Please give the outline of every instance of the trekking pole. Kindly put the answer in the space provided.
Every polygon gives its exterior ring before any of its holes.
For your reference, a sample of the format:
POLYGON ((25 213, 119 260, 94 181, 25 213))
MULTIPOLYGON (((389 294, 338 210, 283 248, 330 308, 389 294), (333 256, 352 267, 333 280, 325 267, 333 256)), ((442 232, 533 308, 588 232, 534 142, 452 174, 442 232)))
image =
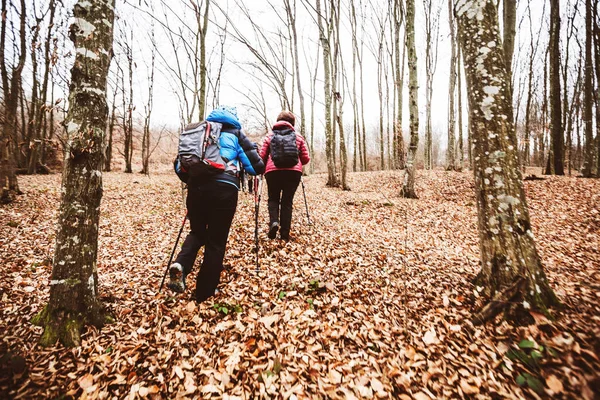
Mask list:
POLYGON ((305 204, 306 212, 308 223, 310 225, 312 225, 312 223, 310 219, 309 213, 306 196, 304 183, 302 179, 301 178, 301 182, 303 194, 305 204))
POLYGON ((255 237, 256 259, 256 268, 255 272, 258 274, 260 266, 259 265, 259 232, 258 228, 259 208, 262 191, 262 174, 260 180, 259 180, 258 176, 254 178, 254 186, 253 191, 254 189, 255 205, 255 237), (259 189, 259 184, 260 186, 260 192, 259 189))
POLYGON ((187 210, 186 213, 184 217, 183 222, 179 231, 175 244, 173 248, 163 276, 159 290, 159 294, 160 293, 164 284, 167 273, 175 252, 178 243, 185 225, 185 224, 188 214, 187 210))

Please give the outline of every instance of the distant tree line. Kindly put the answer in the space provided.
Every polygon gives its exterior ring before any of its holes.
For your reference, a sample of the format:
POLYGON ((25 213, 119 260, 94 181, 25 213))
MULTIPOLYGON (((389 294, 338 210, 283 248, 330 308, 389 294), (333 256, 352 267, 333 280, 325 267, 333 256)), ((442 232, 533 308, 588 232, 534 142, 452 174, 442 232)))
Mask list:
MULTIPOLYGON (((239 89, 258 130, 268 130, 267 99, 277 96, 281 106, 300 115, 298 128, 306 134, 311 150, 326 152, 328 185, 349 188, 346 172, 350 170, 432 168, 439 165, 451 170, 472 167, 470 130, 463 134, 468 122, 462 54, 451 1, 435 0, 414 3, 407 1, 291 0, 268 5, 279 16, 266 31, 243 1, 234 1, 229 9, 218 3, 199 0, 155 3, 116 3, 118 8, 137 18, 119 18, 115 24, 114 59, 109 72, 109 115, 103 147, 105 170, 111 171, 115 150, 124 161, 125 172, 133 172, 134 143, 140 143, 141 171, 148 174, 150 157, 160 138, 151 134, 152 101, 156 68, 171 83, 180 108, 180 124, 203 118, 207 107, 218 105, 224 69, 228 62, 255 77, 255 90, 239 89), (447 149, 444 157, 439 150, 440 130, 432 125, 432 98, 445 95, 434 87, 443 20, 448 21, 449 40, 442 43, 450 49, 450 69, 448 98, 447 149), (372 102, 365 87, 366 75, 374 76, 379 110, 375 131, 366 125, 365 101, 372 102), (247 47, 251 60, 227 59, 226 47, 234 42, 247 47), (325 148, 315 149, 315 119, 323 115, 325 148), (230 19, 234 11, 247 20, 253 31, 242 30, 230 19), (299 33, 297 23, 300 13, 312 20, 314 26, 299 33), (412 21, 416 12, 425 17, 422 32, 416 31, 412 21), (366 59, 375 60, 376 72, 366 70, 366 59), (156 34, 166 39, 168 46, 157 47, 156 34), (133 90, 146 80, 147 91, 133 90), (403 101, 405 88, 409 94, 408 105, 403 101), (406 107, 410 121, 402 120, 406 107), (422 109, 425 121, 417 121, 422 109)), ((600 163, 600 109, 599 102, 600 16, 597 2, 568 0, 561 11, 556 0, 543 1, 541 13, 528 2, 504 0, 499 5, 505 61, 510 82, 520 166, 538 166, 547 174, 581 173, 585 177, 598 176, 600 163)), ((67 137, 64 121, 69 103, 55 94, 68 92, 68 73, 77 50, 70 43, 67 25, 71 12, 62 3, 51 0, 43 4, 2 0, 3 21, 0 32, 1 111, 0 172, 2 202, 10 201, 18 190, 17 173, 47 173, 62 156, 67 137)))

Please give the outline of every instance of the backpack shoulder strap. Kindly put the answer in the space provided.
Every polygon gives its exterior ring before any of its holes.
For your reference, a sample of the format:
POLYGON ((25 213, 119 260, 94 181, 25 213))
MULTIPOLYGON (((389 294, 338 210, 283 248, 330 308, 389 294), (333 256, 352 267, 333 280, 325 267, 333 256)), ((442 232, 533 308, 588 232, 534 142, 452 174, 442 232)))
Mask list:
POLYGON ((204 160, 205 159, 206 151, 209 141, 208 139, 210 135, 211 127, 209 121, 205 121, 206 125, 204 137, 202 143, 202 160, 204 160))

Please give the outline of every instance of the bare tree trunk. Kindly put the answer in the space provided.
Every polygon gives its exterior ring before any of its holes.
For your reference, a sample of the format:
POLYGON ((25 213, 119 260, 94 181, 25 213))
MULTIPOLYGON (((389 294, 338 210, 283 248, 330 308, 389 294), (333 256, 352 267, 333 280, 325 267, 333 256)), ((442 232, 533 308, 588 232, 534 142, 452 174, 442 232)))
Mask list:
POLYGON ((510 99, 512 103, 513 82, 512 81, 512 62, 514 50, 514 43, 516 31, 516 16, 517 0, 503 0, 503 45, 505 57, 505 62, 509 79, 509 87, 510 99))
POLYGON ((523 170, 531 164, 530 155, 531 127, 531 110, 533 98, 534 61, 535 61, 541 35, 541 30, 537 36, 537 39, 534 46, 535 35, 534 35, 532 27, 533 23, 531 16, 531 8, 528 6, 528 13, 531 39, 530 44, 530 53, 528 73, 527 80, 528 78, 528 85, 526 106, 525 113, 525 121, 524 148, 522 162, 523 170))
MULTIPOLYGON (((576 2, 571 15, 569 15, 570 4, 567 4, 567 17, 566 28, 567 32, 565 45, 563 46, 564 51, 561 55, 562 61, 561 65, 562 69, 562 83, 564 88, 562 98, 562 125, 565 129, 566 138, 567 142, 572 141, 571 125, 573 116, 568 114, 569 108, 569 92, 568 88, 569 78, 570 46, 571 39, 575 31, 577 25, 575 20, 579 14, 577 10, 578 6, 576 2)), ((569 169, 569 175, 571 174, 570 167, 572 164, 572 154, 571 147, 572 143, 569 143, 565 151, 565 157, 568 163, 569 169)), ((582 50, 581 58, 584 58, 582 50)))
POLYGON ((596 120, 596 139, 597 143, 596 156, 597 163, 596 168, 596 176, 600 178, 600 92, 600 23, 599 21, 600 15, 598 2, 594 2, 594 7, 594 43, 595 63, 596 81, 597 87, 595 92, 596 120))
MULTIPOLYGON (((569 176, 571 173, 571 168, 575 165, 573 159, 572 151, 573 123, 575 118, 578 118, 577 124, 579 124, 579 116, 581 105, 580 95, 583 88, 582 75, 582 64, 580 61, 579 63, 576 81, 574 82, 573 95, 570 107, 567 111, 566 122, 567 148, 567 155, 569 176)), ((579 157, 578 151, 576 151, 575 158, 579 157)))
POLYGON ((154 25, 151 28, 151 38, 152 46, 151 55, 150 76, 148 82, 148 98, 147 103, 145 106, 145 113, 142 143, 142 170, 139 172, 146 175, 149 175, 149 162, 151 150, 151 139, 150 122, 153 106, 153 91, 155 67, 155 56, 156 44, 154 40, 154 25))
MULTIPOLYGON (((461 52, 460 47, 457 42, 457 103, 458 125, 458 154, 459 170, 463 170, 461 169, 464 168, 464 149, 463 126, 463 122, 462 115, 463 117, 462 106, 462 79, 461 72, 462 68, 461 63, 461 52)), ((471 159, 470 155, 471 153, 470 139, 468 145, 469 163, 471 159)))
MULTIPOLYGON (((210 0, 204 0, 204 12, 202 16, 203 22, 201 26, 199 26, 200 36, 200 58, 199 62, 200 64, 199 69, 200 75, 199 77, 200 85, 198 97, 198 110, 199 120, 203 120, 205 116, 206 102, 206 77, 207 73, 206 66, 207 62, 206 57, 206 38, 208 30, 209 18, 209 12, 210 0)), ((196 10, 199 16, 199 9, 196 10)), ((200 21, 200 17, 198 17, 198 21, 200 21)), ((193 6, 197 8, 196 5, 193 6)))
POLYGON ((542 128, 540 132, 538 140, 539 142, 539 149, 540 153, 538 159, 538 166, 542 168, 542 173, 544 173, 543 171, 546 154, 546 143, 545 138, 547 131, 548 102, 548 69, 549 46, 547 46, 545 56, 543 80, 543 91, 541 113, 542 128))
POLYGON ((298 43, 296 21, 296 1, 294 0, 292 4, 289 0, 284 1, 285 6, 292 35, 292 46, 294 59, 296 84, 297 86, 300 105, 300 132, 306 130, 304 93, 302 89, 300 70, 300 62, 298 54, 298 43))
POLYGON ((124 139, 124 149, 125 173, 133 173, 132 163, 133 147, 133 74, 133 52, 132 47, 134 43, 133 38, 133 29, 131 29, 131 40, 128 42, 126 37, 124 37, 124 47, 125 55, 127 59, 129 92, 127 97, 125 94, 124 73, 122 77, 123 109, 122 124, 124 139))
POLYGON ((42 18, 38 17, 35 4, 34 2, 32 12, 32 17, 36 20, 36 24, 33 28, 33 33, 30 46, 32 74, 31 95, 29 101, 30 106, 28 116, 27 124, 22 127, 22 129, 25 157, 23 168, 27 174, 35 174, 36 170, 37 156, 38 158, 37 149, 40 141, 36 127, 36 118, 38 107, 42 108, 39 102, 40 83, 38 79, 38 64, 37 51, 42 18))
POLYGON ((394 125, 394 168, 399 169, 404 168, 405 164, 404 150, 403 123, 403 91, 404 75, 405 55, 406 53, 405 48, 400 41, 400 32, 403 19, 402 0, 394 0, 393 10, 394 26, 394 45, 395 67, 395 86, 397 102, 396 117, 394 125), (400 50, 401 46, 403 50, 401 59, 400 56, 400 50))
POLYGON ((331 55, 330 44, 332 24, 328 22, 324 25, 323 19, 327 19, 321 11, 321 5, 320 0, 316 0, 316 6, 317 18, 323 55, 324 76, 325 120, 326 154, 328 175, 327 186, 335 187, 339 185, 335 172, 334 152, 335 144, 333 135, 332 118, 332 97, 331 74, 330 65, 331 55))
POLYGON ((112 50, 114 11, 114 0, 80 0, 74 7, 75 22, 70 27, 71 38, 77 51, 72 71, 69 98, 70 105, 66 121, 68 140, 66 146, 62 186, 62 194, 52 273, 50 284, 50 296, 47 306, 35 317, 33 322, 45 328, 39 342, 45 346, 53 345, 58 339, 64 346, 76 346, 80 344, 80 331, 86 323, 101 327, 106 320, 98 297, 97 254, 99 217, 102 192, 102 147, 107 115, 106 94, 106 83, 112 50))
POLYGON ((550 7, 551 11, 550 18, 549 67, 550 65, 550 102, 552 149, 552 168, 549 168, 550 162, 546 170, 546 174, 564 175, 564 136, 562 126, 561 104, 560 63, 560 49, 559 45, 560 39, 560 19, 559 0, 550 0, 550 7))
POLYGON ((5 57, 6 39, 6 19, 7 7, 6 0, 2 0, 2 12, 3 20, 0 26, 0 68, 4 99, 5 121, 1 130, 0 143, 0 203, 10 203, 15 199, 15 195, 20 194, 16 173, 16 155, 18 148, 15 144, 17 133, 17 118, 19 94, 21 90, 21 78, 26 58, 26 7, 25 0, 20 0, 20 11, 21 9, 19 36, 19 53, 15 56, 19 59, 9 75, 8 68, 8 63, 5 57))
POLYGON ((452 0, 448 0, 449 25, 450 31, 451 50, 450 65, 449 90, 448 131, 448 144, 446 166, 446 170, 456 170, 455 157, 455 128, 456 124, 455 115, 456 110, 455 105, 456 79, 456 68, 457 58, 455 29, 452 0))
POLYGON ((49 76, 52 65, 50 48, 52 39, 52 30, 54 26, 54 19, 56 7, 55 0, 50 0, 49 5, 49 11, 50 13, 46 39, 44 45, 44 74, 42 82, 42 88, 40 94, 40 105, 36 119, 36 131, 41 140, 40 150, 36 162, 36 170, 38 161, 43 165, 46 163, 45 156, 45 148, 49 145, 46 141, 46 135, 41 133, 46 130, 46 126, 44 122, 46 113, 50 107, 46 106, 48 90, 49 76))
POLYGON ((474 171, 478 210, 482 270, 475 282, 493 299, 472 319, 476 323, 482 323, 504 310, 505 316, 511 318, 529 317, 529 309, 539 310, 548 315, 548 308, 559 304, 558 300, 548 284, 535 244, 519 167, 517 143, 513 120, 513 112, 509 94, 509 77, 506 68, 503 48, 495 44, 500 43, 497 10, 493 1, 463 0, 456 4, 455 10, 458 20, 460 41, 464 53, 470 108, 470 126, 473 133, 474 171))
POLYGON ((107 135, 105 139, 104 156, 104 171, 109 172, 111 171, 112 158, 113 148, 113 137, 114 129, 116 122, 116 99, 118 91, 119 73, 121 70, 117 67, 117 75, 115 80, 115 84, 111 106, 111 110, 108 124, 107 135))
MULTIPOLYGON (((361 121, 362 141, 363 167, 363 171, 367 171, 369 168, 367 155, 366 136, 365 111, 364 100, 365 102, 364 79, 363 61, 364 47, 364 14, 361 17, 361 25, 362 29, 361 44, 359 51, 357 49, 357 54, 359 65, 360 87, 361 121)), ((359 6, 362 11, 362 0, 359 0, 359 6)), ((353 6, 352 6, 354 11, 354 4, 353 6)))
POLYGON ((417 198, 415 187, 415 161, 419 137, 418 95, 417 58, 415 44, 415 28, 414 24, 415 12, 415 5, 414 0, 406 0, 406 30, 407 34, 406 46, 408 54, 409 78, 409 103, 410 125, 411 139, 407 159, 406 168, 402 191, 402 196, 408 198, 417 198))
POLYGON ((352 81, 352 99, 354 118, 353 130, 354 136, 354 148, 353 171, 357 172, 359 163, 361 170, 365 170, 361 131, 360 127, 359 110, 359 104, 356 85, 357 75, 357 67, 356 69, 357 60, 360 64, 360 51, 357 39, 357 22, 354 2, 352 0, 349 4, 349 16, 352 39, 352 72, 353 76, 352 81), (359 158, 358 163, 357 162, 357 157, 359 158))
POLYGON ((356 84, 356 66, 358 49, 358 45, 356 36, 356 18, 355 14, 354 3, 350 1, 349 12, 349 16, 352 41, 352 95, 353 117, 353 172, 357 172, 358 168, 357 158, 360 158, 360 164, 362 168, 362 147, 360 144, 360 128, 359 121, 358 102, 356 84))
POLYGON ((584 80, 584 132, 585 137, 584 158, 582 173, 583 177, 589 178, 593 176, 594 152, 593 117, 593 82, 592 78, 593 74, 592 43, 593 34, 592 33, 592 0, 586 0, 585 5, 586 9, 585 14, 585 57, 584 80))
POLYGON ((351 190, 347 182, 347 153, 343 120, 343 107, 345 94, 344 81, 346 77, 343 59, 340 54, 341 53, 340 30, 340 0, 335 1, 335 5, 332 0, 331 7, 334 18, 335 48, 333 60, 335 75, 335 81, 337 84, 335 95, 338 107, 336 115, 340 139, 340 169, 341 185, 343 190, 351 190))
MULTIPOLYGON (((433 0, 424 0, 425 14, 425 44, 426 48, 425 53, 426 60, 425 64, 426 70, 426 122, 425 133, 426 137, 425 142, 425 169, 432 169, 434 165, 432 148, 433 150, 432 125, 432 108, 433 80, 437 64, 437 49, 439 41, 438 37, 439 25, 439 17, 441 10, 441 5, 435 11, 433 8, 433 0)), ((455 144, 452 141, 452 146, 455 144)))
POLYGON ((377 83, 379 106, 379 118, 378 122, 379 136, 380 170, 385 170, 385 156, 384 147, 385 143, 384 136, 384 118, 383 114, 384 110, 383 99, 383 65, 384 61, 383 52, 383 48, 385 37, 385 20, 379 14, 377 17, 379 21, 379 34, 376 54, 374 54, 377 62, 377 83))
MULTIPOLYGON (((318 71, 319 63, 319 54, 321 50, 319 45, 317 44, 314 74, 311 75, 310 98, 311 115, 310 120, 310 133, 309 146, 311 157, 314 157, 314 130, 315 114, 314 109, 316 98, 316 83, 318 71)), ((310 172, 314 173, 315 162, 310 162, 310 172)))

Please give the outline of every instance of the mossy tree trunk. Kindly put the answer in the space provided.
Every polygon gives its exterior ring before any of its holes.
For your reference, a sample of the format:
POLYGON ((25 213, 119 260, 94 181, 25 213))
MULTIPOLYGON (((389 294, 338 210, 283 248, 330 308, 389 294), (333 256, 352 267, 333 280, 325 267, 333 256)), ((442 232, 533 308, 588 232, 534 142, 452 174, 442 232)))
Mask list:
POLYGON ((417 198, 415 190, 415 161, 419 138, 418 92, 417 59, 415 44, 415 28, 414 24, 415 14, 415 5, 414 0, 407 0, 406 5, 406 47, 408 55, 409 77, 409 108, 410 130, 410 142, 405 169, 405 174, 402 191, 402 196, 406 198, 417 198))
POLYGON ((473 143, 473 163, 477 201, 482 269, 475 283, 493 299, 474 317, 474 322, 481 323, 504 309, 507 317, 517 319, 527 315, 527 310, 534 309, 547 313, 548 308, 558 305, 558 300, 549 285, 535 245, 518 160, 516 135, 514 126, 509 81, 498 25, 497 8, 493 0, 460 0, 454 5, 459 27, 459 36, 464 55, 470 110, 470 127, 473 143))
POLYGON ((34 319, 34 323, 44 327, 40 342, 43 346, 53 345, 58 340, 66 346, 80 345, 80 330, 86 323, 101 327, 105 320, 98 297, 98 282, 96 262, 97 254, 99 214, 102 194, 102 169, 103 165, 102 146, 107 117, 106 90, 107 77, 112 51, 114 11, 114 0, 80 0, 74 7, 74 21, 69 30, 76 52, 75 62, 72 68, 69 98, 70 107, 65 122, 68 137, 65 150, 65 158, 62 181, 62 193, 52 275, 50 283, 50 296, 48 304, 34 319))

